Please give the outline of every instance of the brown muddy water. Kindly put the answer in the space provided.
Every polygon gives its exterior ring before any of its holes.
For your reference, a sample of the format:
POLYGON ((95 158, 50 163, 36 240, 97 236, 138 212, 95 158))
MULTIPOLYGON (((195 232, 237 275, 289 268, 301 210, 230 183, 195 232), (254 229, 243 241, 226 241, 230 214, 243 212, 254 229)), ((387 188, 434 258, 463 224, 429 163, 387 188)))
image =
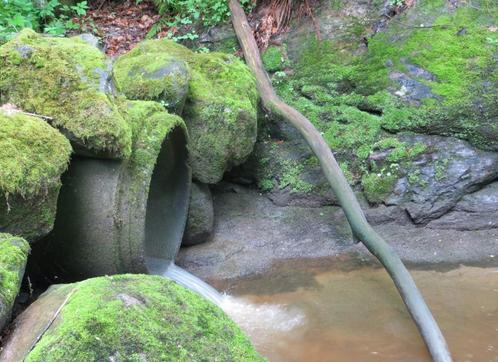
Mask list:
MULTIPOLYGON (((288 264, 258 278, 230 282, 226 289, 231 296, 225 303, 229 304, 225 309, 248 333, 259 352, 273 362, 291 362, 295 361, 320 362, 392 361, 410 362, 431 361, 419 335, 387 273, 382 269, 367 267, 346 271, 335 268, 331 270, 306 269, 288 264)), ((498 268, 460 267, 449 271, 413 270, 412 274, 441 327, 446 338, 455 361, 498 362, 498 268)))

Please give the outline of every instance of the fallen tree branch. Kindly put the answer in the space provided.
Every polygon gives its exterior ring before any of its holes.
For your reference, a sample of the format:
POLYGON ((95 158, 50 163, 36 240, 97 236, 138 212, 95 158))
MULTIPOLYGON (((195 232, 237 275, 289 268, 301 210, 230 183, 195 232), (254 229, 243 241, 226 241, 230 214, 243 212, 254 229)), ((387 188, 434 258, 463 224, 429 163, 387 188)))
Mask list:
POLYGON ((258 89, 264 108, 268 111, 282 117, 296 127, 303 136, 319 160, 323 171, 342 207, 354 234, 383 265, 393 280, 407 308, 418 328, 434 361, 439 362, 452 362, 451 356, 444 338, 436 322, 406 267, 392 249, 368 223, 358 201, 335 159, 329 146, 308 119, 296 110, 288 105, 279 98, 272 87, 271 82, 263 66, 258 48, 251 29, 244 12, 237 0, 228 0, 232 18, 233 25, 244 54, 246 62, 256 79, 258 89))

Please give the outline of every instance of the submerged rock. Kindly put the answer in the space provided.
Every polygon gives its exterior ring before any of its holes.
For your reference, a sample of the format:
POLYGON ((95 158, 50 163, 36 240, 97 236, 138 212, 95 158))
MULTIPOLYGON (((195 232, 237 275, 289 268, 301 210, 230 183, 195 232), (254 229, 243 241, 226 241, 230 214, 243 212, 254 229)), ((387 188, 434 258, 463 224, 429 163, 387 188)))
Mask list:
POLYGON ((208 241, 213 229, 214 220, 213 199, 208 185, 197 183, 193 183, 192 185, 188 217, 184 235, 183 238, 182 245, 189 246, 199 244, 208 241))
POLYGON ((25 311, 15 322, 15 330, 5 345, 0 359, 7 361, 60 361, 64 360, 79 361, 132 361, 263 361, 242 331, 217 307, 196 294, 163 277, 140 275, 120 275, 111 277, 100 277, 73 284, 53 286, 25 311))
POLYGON ((48 125, 45 120, 23 114, 14 110, 8 111, 0 109, 0 231, 7 232, 21 236, 32 242, 49 233, 53 226, 55 220, 57 199, 60 187, 60 176, 65 171, 68 164, 71 152, 71 147, 68 141, 55 129, 48 125))
POLYGON ((109 71, 110 65, 105 55, 95 47, 88 44, 79 37, 69 38, 57 38, 45 37, 27 29, 19 33, 17 37, 0 47, 0 103, 12 103, 26 111, 48 116, 52 125, 59 128, 71 141, 77 154, 116 158, 125 158, 130 155, 131 137, 130 128, 118 111, 110 96, 109 71))
POLYGON ((9 234, 0 233, 0 332, 11 317, 11 313, 14 301, 19 291, 25 268, 29 251, 29 244, 23 239, 19 237, 15 237, 9 234))
MULTIPOLYGON (((184 47, 166 39, 141 42, 130 54, 141 59, 147 64, 154 64, 155 60, 168 58, 180 62, 186 62, 190 68, 191 74, 188 93, 182 116, 186 123, 189 131, 190 141, 189 147, 194 180, 205 183, 215 183, 220 181, 225 171, 245 161, 252 150, 256 139, 257 123, 256 115, 257 101, 257 93, 254 79, 246 65, 233 56, 221 53, 197 54, 184 47)), ((165 87, 169 87, 167 81, 165 87)))

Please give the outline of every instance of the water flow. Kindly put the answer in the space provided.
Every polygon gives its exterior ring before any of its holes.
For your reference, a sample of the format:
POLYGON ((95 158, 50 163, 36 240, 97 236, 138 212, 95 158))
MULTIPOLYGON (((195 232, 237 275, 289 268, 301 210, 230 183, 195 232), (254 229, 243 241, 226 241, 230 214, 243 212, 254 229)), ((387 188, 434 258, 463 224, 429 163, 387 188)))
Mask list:
POLYGON ((296 308, 289 309, 282 305, 276 304, 254 304, 247 300, 230 296, 225 294, 221 294, 212 287, 197 277, 184 270, 173 263, 171 263, 167 269, 162 275, 171 279, 181 285, 199 294, 225 311, 244 331, 250 335, 263 335, 269 338, 275 333, 280 332, 287 332, 303 324, 304 320, 304 314, 296 308))
POLYGON ((208 300, 220 307, 222 307, 222 301, 223 297, 219 292, 209 285, 197 277, 193 275, 185 270, 179 267, 173 263, 171 263, 166 270, 163 275, 164 276, 169 278, 186 288, 191 290, 199 294, 208 300))

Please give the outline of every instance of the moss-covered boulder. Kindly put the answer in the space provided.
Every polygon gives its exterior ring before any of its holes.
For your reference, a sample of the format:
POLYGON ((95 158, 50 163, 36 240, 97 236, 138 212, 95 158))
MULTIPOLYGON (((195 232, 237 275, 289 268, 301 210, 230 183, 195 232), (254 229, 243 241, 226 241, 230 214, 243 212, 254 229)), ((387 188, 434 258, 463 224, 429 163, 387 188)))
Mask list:
POLYGON ((224 172, 228 169, 243 162, 251 152, 256 139, 257 121, 256 111, 257 105, 257 92, 254 79, 246 65, 233 56, 221 53, 197 54, 184 47, 169 40, 162 39, 142 42, 131 53, 130 57, 139 57, 146 64, 153 63, 154 59, 168 56, 187 63, 191 72, 191 76, 188 93, 183 113, 183 117, 189 130, 190 140, 190 155, 194 178, 203 183, 215 183, 221 180, 224 172))
POLYGON ((9 234, 0 233, 0 332, 10 318, 11 312, 16 297, 19 291, 25 268, 29 251, 29 244, 23 239, 19 237, 15 237, 9 234))
POLYGON ((128 53, 118 58, 113 67, 113 78, 118 91, 122 92, 127 98, 137 100, 148 100, 159 101, 169 110, 176 113, 181 113, 183 109, 188 91, 188 85, 190 78, 190 72, 187 63, 166 53, 144 54, 140 49, 140 47, 136 47, 128 53))
POLYGON ((57 198, 60 186, 60 176, 67 167, 72 148, 66 138, 40 118, 32 117, 13 110, 8 111, 0 107, 0 230, 22 236, 30 241, 34 241, 47 234, 53 227, 56 212, 57 198))
POLYGON ((217 307, 196 294, 163 277, 140 275, 120 275, 111 277, 100 277, 73 284, 54 286, 24 312, 16 321, 16 329, 4 348, 3 357, 13 360, 40 361, 46 362, 55 361, 232 361, 263 361, 242 331, 217 307), (37 340, 38 332, 46 330, 41 339, 37 340), (59 308, 60 312, 52 319, 59 308))
POLYGON ((0 47, 0 103, 12 103, 26 111, 50 117, 52 125, 59 128, 72 141, 75 152, 86 155, 90 154, 103 157, 124 158, 130 154, 131 133, 128 125, 119 113, 108 92, 109 65, 107 59, 103 53, 80 38, 59 38, 45 37, 26 28, 14 39, 0 47))

